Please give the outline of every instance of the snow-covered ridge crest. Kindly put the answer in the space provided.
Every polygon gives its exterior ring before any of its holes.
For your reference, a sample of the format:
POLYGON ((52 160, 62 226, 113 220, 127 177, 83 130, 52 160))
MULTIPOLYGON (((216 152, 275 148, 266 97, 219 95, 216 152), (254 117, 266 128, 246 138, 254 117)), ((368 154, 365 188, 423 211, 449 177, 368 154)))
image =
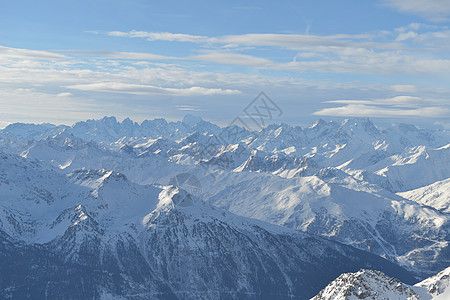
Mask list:
POLYGON ((445 295, 449 300, 450 292, 450 266, 437 274, 422 281, 416 284, 414 286, 425 288, 427 289, 428 293, 437 298, 436 296, 440 296, 439 298, 443 300, 445 295))
POLYGON ((355 273, 346 273, 341 275, 331 283, 317 295, 310 300, 345 300, 368 299, 411 300, 419 300, 421 299, 417 293, 409 286, 393 278, 388 277, 382 272, 374 270, 361 270, 355 273))
POLYGON ((435 182, 427 186, 405 192, 399 193, 397 194, 403 197, 424 205, 432 207, 443 212, 450 213, 450 178, 444 180, 435 182))
POLYGON ((366 299, 413 300, 442 300, 449 299, 450 293, 450 266, 437 274, 418 283, 413 286, 403 283, 397 279, 387 276, 381 271, 363 269, 353 273, 346 273, 341 275, 329 284, 314 297, 310 300, 339 300, 366 299))

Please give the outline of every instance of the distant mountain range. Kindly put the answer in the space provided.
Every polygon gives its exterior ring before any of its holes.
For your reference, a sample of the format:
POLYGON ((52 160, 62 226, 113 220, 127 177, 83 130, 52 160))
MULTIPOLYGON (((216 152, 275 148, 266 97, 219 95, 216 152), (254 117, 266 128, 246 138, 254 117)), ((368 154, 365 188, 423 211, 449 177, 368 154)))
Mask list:
POLYGON ((382 129, 367 119, 350 119, 340 123, 319 120, 306 129, 287 125, 271 125, 257 132, 233 126, 223 128, 188 114, 181 122, 168 122, 161 118, 137 124, 129 119, 119 122, 113 117, 76 123, 72 126, 57 126, 49 124, 11 124, 0 132, 0 269, 10 275, 0 279, 0 298, 81 298, 242 299, 308 299, 321 291, 317 299, 353 299, 342 296, 353 293, 351 288, 366 281, 389 290, 392 286, 390 277, 398 279, 402 292, 394 295, 418 300, 433 294, 409 285, 448 268, 450 259, 449 201, 450 189, 450 133, 401 124, 382 129))

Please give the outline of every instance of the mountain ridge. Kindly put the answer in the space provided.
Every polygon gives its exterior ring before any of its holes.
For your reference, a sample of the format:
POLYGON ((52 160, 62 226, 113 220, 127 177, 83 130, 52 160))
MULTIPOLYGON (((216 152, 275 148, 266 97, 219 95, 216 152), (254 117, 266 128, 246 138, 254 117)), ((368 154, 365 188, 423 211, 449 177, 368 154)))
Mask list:
MULTIPOLYGON (((1 207, 5 214, 0 214, 0 233, 11 251, 2 250, 1 255, 11 261, 25 259, 13 256, 20 246, 25 253, 31 252, 24 265, 32 264, 42 267, 46 274, 32 274, 32 283, 48 280, 48 276, 67 270, 67 275, 60 280, 71 280, 70 274, 84 273, 84 280, 91 282, 73 297, 98 297, 101 291, 117 296, 139 295, 148 297, 147 290, 155 291, 153 296, 160 298, 207 299, 228 297, 239 299, 243 294, 252 299, 268 298, 289 299, 293 297, 307 299, 336 275, 362 267, 375 267, 402 278, 407 281, 414 281, 414 277, 404 269, 375 255, 354 248, 305 233, 238 216, 200 201, 194 201, 194 196, 175 186, 143 186, 132 183, 123 174, 105 170, 78 170, 66 175, 51 169, 43 169, 24 158, 12 155, 2 155, 0 193, 20 187, 21 194, 12 193, 2 200, 1 207), (35 191, 35 185, 39 185, 44 199, 55 199, 50 201, 25 200, 21 196, 35 191), (48 259, 47 265, 57 270, 52 271, 39 264, 39 257, 45 255, 48 259), (43 179, 24 186, 30 177, 43 179), (30 228, 22 230, 19 224, 29 224, 30 228), (67 190, 72 191, 68 194, 57 195, 67 190)), ((8 281, 10 285, 2 285, 3 290, 9 290, 15 298, 23 291, 18 282, 8 281)), ((26 289, 35 296, 47 292, 25 283, 26 289)), ((58 297, 73 290, 65 286, 66 292, 55 288, 49 294, 58 297)), ((4 261, 4 269, 12 269, 12 264, 4 261)), ((52 277, 52 282, 58 286, 59 280, 52 277)), ((26 268, 20 271, 31 272, 26 268)))
MULTIPOLYGON (((155 230, 151 235, 163 250, 163 242, 188 241, 184 247, 191 245, 193 227, 208 233, 208 226, 226 234, 222 237, 228 240, 239 232, 263 249, 276 249, 262 241, 252 230, 242 231, 242 223, 234 223, 235 217, 222 219, 229 213, 252 219, 271 240, 281 239, 286 254, 290 247, 299 247, 302 234, 314 237, 318 244, 348 245, 384 258, 411 271, 418 281, 448 267, 450 231, 446 182, 450 176, 446 163, 450 161, 449 132, 422 129, 403 124, 382 128, 368 119, 349 119, 342 122, 328 122, 320 120, 309 127, 272 124, 256 132, 233 126, 223 128, 195 117, 186 117, 184 121, 168 122, 163 119, 148 120, 139 124, 128 118, 119 123, 115 117, 90 120, 68 126, 12 124, 0 131, 0 191, 3 195, 0 204, 0 229, 8 233, 10 242, 18 239, 59 249, 58 264, 65 264, 64 257, 74 258, 70 263, 93 259, 98 268, 112 268, 127 292, 139 290, 139 283, 121 271, 120 266, 127 256, 114 257, 116 251, 135 254, 134 269, 153 287, 177 297, 169 275, 156 278, 149 271, 158 269, 164 275, 160 265, 149 266, 141 235, 143 221, 169 224, 190 235, 180 236, 173 232, 152 227, 144 230, 155 230), (176 196, 165 205, 157 199, 172 184, 176 195, 190 191, 182 196, 176 196), (216 218, 192 217, 191 210, 195 207, 216 218), (194 187, 181 178, 193 178, 194 187), (109 257, 110 266, 98 263, 109 257), (19 199, 5 207, 7 199, 19 199), (137 267, 138 261, 147 262, 147 266, 137 267), (109 216, 114 211, 120 212, 115 219, 109 216), (441 197, 431 202, 438 193, 441 197), (79 253, 92 255, 84 258, 79 253), (160 234, 168 239, 161 241, 160 234), (197 223, 185 223, 198 219, 197 223)), ((278 273, 286 282, 277 281, 284 291, 293 290, 283 270, 278 273)), ((278 259, 261 251, 258 255, 274 261, 278 259)), ((230 264, 240 256, 228 252, 230 264)), ((271 275, 260 265, 262 273, 268 281, 271 275)), ((42 248, 28 248, 39 254, 42 248)), ((251 251, 241 244, 247 255, 251 251)), ((104 293, 112 292, 105 286, 104 293)))

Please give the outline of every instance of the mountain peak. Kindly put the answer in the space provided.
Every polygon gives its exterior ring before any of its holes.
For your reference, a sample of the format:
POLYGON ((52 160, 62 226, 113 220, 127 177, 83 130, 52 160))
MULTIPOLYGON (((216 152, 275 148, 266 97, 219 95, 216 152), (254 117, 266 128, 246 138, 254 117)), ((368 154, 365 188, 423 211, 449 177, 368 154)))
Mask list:
POLYGON ((348 126, 360 126, 365 127, 370 126, 374 126, 373 122, 368 118, 359 117, 355 117, 355 118, 344 119, 341 123, 341 126, 347 125, 348 126))
POLYGON ((186 191, 176 186, 171 185, 164 188, 161 192, 158 197, 159 201, 158 208, 167 208, 175 206, 179 206, 184 207, 191 206, 194 204, 194 200, 193 196, 186 191))
POLYGON ((110 125, 118 123, 116 117, 114 116, 107 116, 103 117, 100 121, 103 123, 110 125))
POLYGON ((347 299, 415 299, 417 300, 421 298, 409 285, 405 284, 394 278, 386 276, 382 271, 362 269, 354 273, 345 273, 341 275, 333 281, 313 298, 310 300, 347 299))
POLYGON ((129 127, 133 126, 135 123, 128 117, 124 119, 121 124, 126 126, 129 127))
POLYGON ((319 128, 325 125, 326 123, 323 119, 319 119, 313 123, 309 128, 319 128))
POLYGON ((204 120, 201 117, 192 115, 190 114, 186 114, 188 115, 185 115, 182 122, 187 125, 191 126, 191 127, 197 124, 198 124, 204 120))
POLYGON ((353 118, 349 119, 345 119, 341 124, 341 128, 350 130, 351 131, 361 130, 373 136, 376 136, 380 134, 380 132, 369 118, 353 118))

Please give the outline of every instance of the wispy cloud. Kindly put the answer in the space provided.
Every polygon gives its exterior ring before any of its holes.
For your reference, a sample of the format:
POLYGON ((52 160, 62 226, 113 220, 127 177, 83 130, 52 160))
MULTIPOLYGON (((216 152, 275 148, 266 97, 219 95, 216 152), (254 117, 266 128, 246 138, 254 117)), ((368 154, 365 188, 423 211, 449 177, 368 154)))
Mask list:
POLYGON ((350 104, 345 106, 332 108, 326 108, 318 111, 314 113, 314 115, 329 116, 341 116, 364 117, 445 117, 449 115, 450 111, 447 109, 443 109, 440 107, 428 107, 412 109, 404 109, 386 108, 380 107, 361 104, 350 104))
POLYGON ((29 59, 37 60, 40 59, 49 60, 47 59, 57 60, 68 59, 68 57, 64 55, 53 52, 47 51, 34 50, 15 48, 0 46, 0 59, 3 58, 29 59))
POLYGON ((219 36, 213 37, 165 32, 159 33, 137 31, 123 32, 110 32, 109 36, 145 39, 153 43, 163 40, 164 46, 152 49, 169 49, 163 53, 153 53, 77 50, 45 51, 0 47, 0 89, 9 90, 0 101, 0 111, 18 114, 41 115, 68 111, 72 117, 77 115, 64 105, 73 102, 84 113, 105 110, 105 103, 118 103, 126 99, 133 102, 132 106, 121 105, 118 110, 129 111, 141 104, 144 108, 132 113, 137 114, 158 107, 177 112, 202 109, 206 113, 209 107, 216 107, 220 116, 232 106, 236 107, 235 115, 241 112, 242 102, 250 99, 262 89, 286 102, 286 118, 291 113, 295 117, 298 105, 302 105, 303 115, 368 116, 431 117, 438 121, 448 115, 450 107, 446 104, 449 91, 445 83, 450 70, 450 57, 446 49, 450 43, 450 33, 446 27, 414 23, 390 31, 322 36, 295 34, 250 34, 219 36), (13 103, 22 97, 29 97, 26 108, 13 103), (173 43, 177 51, 170 51, 169 43, 173 43), (342 100, 322 101, 336 98, 357 100, 342 100), (424 88, 425 84, 431 84, 432 88, 424 88), (190 43, 180 48, 179 43, 190 43), (35 109, 40 103, 44 103, 40 109, 35 109), (27 87, 28 92, 19 89, 27 87), (340 77, 334 74, 347 74, 340 77))
POLYGON ((200 36, 180 33, 160 32, 149 32, 132 30, 128 32, 116 31, 107 32, 107 35, 118 37, 141 38, 152 41, 192 42, 190 43, 214 44, 223 45, 227 47, 250 46, 267 46, 284 48, 289 49, 303 49, 307 46, 323 46, 346 47, 365 47, 385 49, 398 49, 402 45, 394 42, 388 43, 378 43, 371 41, 375 37, 374 34, 347 34, 325 35, 295 34, 274 34, 270 33, 258 34, 225 35, 216 37, 200 36))
POLYGON ((378 117, 445 117, 450 115, 450 105, 443 99, 423 99, 419 97, 411 96, 397 96, 395 97, 386 99, 364 100, 336 100, 326 101, 325 103, 333 105, 336 104, 344 104, 343 106, 323 108, 313 113, 314 115, 341 116, 355 116, 378 117))
MULTIPOLYGON (((253 67, 259 69, 264 69, 309 72, 356 74, 407 75, 439 74, 448 72, 450 65, 450 58, 437 52, 450 45, 450 31, 438 27, 414 23, 407 26, 390 31, 357 34, 315 35, 303 34, 246 34, 211 37, 177 33, 136 31, 124 32, 114 31, 107 34, 122 37, 129 37, 142 38, 153 41, 189 42, 201 45, 195 50, 200 54, 177 57, 171 57, 153 54, 148 54, 148 59, 198 61, 253 67), (267 51, 267 47, 285 51, 291 51, 291 59, 280 59, 268 57, 260 54, 267 51), (214 45, 207 50, 203 47, 214 45)), ((131 59, 146 59, 145 54, 133 53, 111 53, 112 57, 127 57, 131 59)))
POLYGON ((415 85, 407 84, 396 84, 390 86, 391 88, 394 92, 403 93, 413 93, 417 92, 417 88, 415 85))
POLYGON ((60 97, 68 97, 72 96, 72 93, 66 92, 61 92, 63 93, 59 93, 55 96, 60 97))
POLYGON ((210 62, 224 64, 237 65, 241 65, 259 67, 267 67, 274 64, 274 62, 268 59, 245 54, 229 52, 221 51, 207 51, 205 53, 188 57, 187 59, 197 60, 206 62, 210 62))
POLYGON ((442 22, 443 21, 448 21, 450 16, 450 0, 428 0, 424 1, 420 0, 383 0, 384 4, 397 10, 404 13, 416 15, 420 16, 432 21, 442 22))
POLYGON ((356 48, 365 47, 387 49, 397 49, 402 46, 397 43, 378 43, 371 41, 375 36, 372 34, 353 34, 320 35, 298 34, 243 34, 241 35, 230 35, 217 38, 217 42, 224 44, 254 46, 266 46, 277 47, 295 50, 299 50, 307 48, 320 46, 329 47, 352 47, 356 48))
POLYGON ((175 106, 177 110, 184 111, 201 111, 201 109, 197 107, 190 105, 179 105, 175 106))
POLYGON ((168 94, 176 96, 191 96, 214 95, 231 95, 240 94, 239 90, 212 88, 197 87, 197 86, 186 88, 175 88, 161 87, 149 85, 135 84, 116 82, 102 82, 98 83, 70 85, 66 88, 84 91, 99 92, 109 92, 141 95, 164 94, 168 94))
POLYGON ((214 38, 210 38, 206 36, 202 36, 186 34, 179 33, 161 32, 149 32, 132 30, 128 32, 117 31, 113 31, 106 33, 110 36, 119 37, 143 38, 149 41, 170 41, 199 43, 214 42, 215 40, 214 38))

